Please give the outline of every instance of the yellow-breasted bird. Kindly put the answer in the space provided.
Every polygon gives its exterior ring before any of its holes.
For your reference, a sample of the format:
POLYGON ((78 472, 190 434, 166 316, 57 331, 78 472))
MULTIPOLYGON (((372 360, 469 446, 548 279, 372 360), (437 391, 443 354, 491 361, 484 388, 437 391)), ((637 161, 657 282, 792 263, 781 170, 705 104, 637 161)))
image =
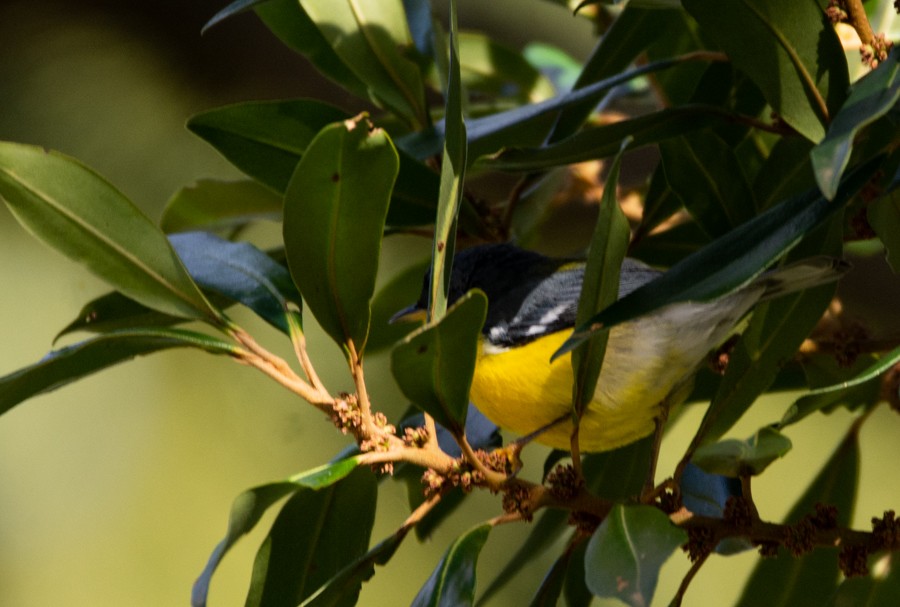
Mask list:
MULTIPOLYGON (((524 436, 546 427, 534 440, 558 449, 569 450, 572 426, 567 414, 571 411, 573 376, 570 354, 550 361, 552 355, 572 333, 585 268, 583 261, 551 258, 507 244, 487 244, 458 252, 452 267, 449 304, 474 287, 485 292, 489 300, 470 396, 472 402, 495 424, 524 436)), ((765 273, 736 290, 711 301, 674 303, 612 328, 593 399, 580 422, 579 445, 582 451, 604 451, 625 445, 652 433, 663 408, 678 405, 690 394, 693 377, 709 351, 725 340, 756 303, 838 279, 850 266, 841 260, 823 256, 811 258, 765 273)), ((663 273, 628 257, 621 268, 619 299, 663 273)), ((428 304, 428 275, 418 303, 396 314, 394 319, 421 318, 428 304)))

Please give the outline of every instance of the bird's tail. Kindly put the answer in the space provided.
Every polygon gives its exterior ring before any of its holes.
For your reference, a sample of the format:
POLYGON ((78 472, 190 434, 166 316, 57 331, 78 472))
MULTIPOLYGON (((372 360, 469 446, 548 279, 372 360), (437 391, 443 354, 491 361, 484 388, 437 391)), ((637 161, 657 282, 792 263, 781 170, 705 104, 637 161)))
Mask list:
POLYGON ((765 290, 759 301, 770 300, 794 292, 836 281, 851 269, 851 264, 841 259, 827 256, 815 256, 766 272, 755 281, 765 286, 765 290))

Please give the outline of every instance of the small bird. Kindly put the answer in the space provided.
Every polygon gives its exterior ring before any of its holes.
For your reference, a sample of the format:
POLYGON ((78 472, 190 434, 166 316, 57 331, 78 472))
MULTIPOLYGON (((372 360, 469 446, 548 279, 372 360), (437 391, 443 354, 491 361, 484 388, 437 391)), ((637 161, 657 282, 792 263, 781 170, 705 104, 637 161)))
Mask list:
MULTIPOLYGON (((585 267, 584 261, 551 258, 508 244, 488 244, 466 249, 455 256, 451 274, 448 303, 452 303, 473 288, 483 290, 489 299, 470 395, 471 401, 491 422, 523 436, 540 431, 533 440, 558 449, 570 449, 573 373, 569 353, 552 361, 551 357, 573 331, 585 267)), ((721 344, 756 303, 836 280, 850 267, 841 260, 823 256, 810 258, 760 275, 749 283, 709 302, 678 302, 612 327, 596 391, 579 424, 579 448, 587 452, 608 451, 650 435, 668 408, 681 403, 690 393, 694 376, 710 350, 721 344)), ((619 299, 663 274, 636 259, 626 258, 620 272, 619 299)), ((421 318, 428 305, 428 275, 417 303, 395 315, 393 320, 421 318)))

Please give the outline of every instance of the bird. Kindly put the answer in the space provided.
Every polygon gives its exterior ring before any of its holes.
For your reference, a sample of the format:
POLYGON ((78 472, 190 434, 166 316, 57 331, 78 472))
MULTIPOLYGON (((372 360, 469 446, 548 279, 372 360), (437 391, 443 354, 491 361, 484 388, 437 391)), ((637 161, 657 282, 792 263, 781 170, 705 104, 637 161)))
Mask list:
MULTIPOLYGON (((567 450, 571 448, 573 373, 570 353, 550 360, 574 328, 585 268, 584 260, 551 258, 509 243, 489 243, 462 250, 453 258, 447 304, 452 304, 471 289, 479 289, 487 295, 488 309, 481 333, 469 400, 494 424, 555 449, 567 450)), ((692 388, 693 378, 712 350, 724 342, 756 304, 782 295, 837 280, 850 266, 838 258, 819 256, 802 260, 764 273, 744 285, 710 301, 676 302, 612 327, 595 392, 580 421, 578 446, 582 452, 601 452, 621 447, 652 434, 669 409, 686 400, 692 388)), ((621 266, 618 299, 659 277, 664 272, 627 256, 621 266)), ((392 321, 422 319, 428 306, 429 276, 426 272, 418 302, 394 315, 392 321)))

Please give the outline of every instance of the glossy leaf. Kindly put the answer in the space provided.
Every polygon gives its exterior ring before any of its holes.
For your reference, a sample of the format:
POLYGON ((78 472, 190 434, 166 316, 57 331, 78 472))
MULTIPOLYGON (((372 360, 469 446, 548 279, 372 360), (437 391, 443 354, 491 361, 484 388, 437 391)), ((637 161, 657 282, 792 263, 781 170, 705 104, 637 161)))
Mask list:
POLYGON ((192 607, 202 607, 206 605, 212 575, 227 552, 240 538, 252 530, 269 507, 283 498, 303 489, 323 489, 341 480, 351 473, 358 465, 358 458, 352 457, 301 473, 284 481, 259 486, 248 490, 237 496, 232 504, 226 535, 213 551, 204 569, 193 585, 191 603, 192 607))
POLYGON ((780 428, 797 422, 812 413, 824 407, 838 402, 851 389, 869 384, 872 389, 870 394, 877 399, 879 393, 878 386, 878 378, 884 373, 900 362, 900 347, 882 355, 878 361, 851 379, 840 383, 812 390, 794 402, 786 412, 779 423, 780 428), (821 398, 826 396, 831 396, 834 398, 821 398))
POLYGON ((54 390, 86 376, 132 358, 161 350, 179 347, 194 347, 216 354, 235 355, 238 349, 231 344, 201 333, 174 329, 140 328, 106 334, 51 352, 38 362, 0 378, 0 414, 4 413, 22 401, 42 393, 54 390))
MULTIPOLYGON (((627 138, 622 144, 620 151, 613 161, 604 183, 599 212, 586 263, 583 282, 576 315, 576 324, 581 324, 617 299, 619 290, 619 272, 624 260, 630 237, 630 226, 618 202, 617 193, 619 174, 622 157, 628 144, 627 138)), ((604 359, 609 333, 602 332, 573 352, 571 363, 574 375, 573 394, 573 415, 577 421, 594 398, 596 385, 604 359)))
POLYGON ((722 235, 753 217, 757 205, 740 163, 733 149, 710 131, 700 131, 662 141, 659 146, 668 185, 694 219, 710 237, 714 238, 722 235))
POLYGON ((391 192, 398 170, 397 154, 387 134, 379 129, 369 130, 367 118, 361 118, 328 126, 317 135, 298 165, 285 194, 284 221, 284 243, 290 271, 307 305, 328 335, 342 347, 352 340, 360 355, 364 350, 370 322, 370 300, 373 294, 381 247, 382 234, 391 192))
POLYGON ((660 277, 622 298, 586 323, 577 327, 575 332, 563 345, 554 356, 558 356, 571 350, 594 332, 597 326, 606 328, 675 302, 696 300, 705 301, 731 291, 761 273, 765 267, 794 247, 803 235, 814 229, 846 203, 870 177, 877 163, 873 161, 860 166, 848 174, 837 197, 831 201, 825 200, 818 191, 810 191, 782 203, 749 221, 676 264, 660 277))
POLYGON ((791 2, 775 0, 683 0, 683 6, 698 22, 704 35, 711 39, 726 52, 734 65, 750 76, 762 91, 772 108, 792 127, 811 141, 818 142, 824 137, 826 126, 843 102, 849 83, 848 70, 843 50, 834 29, 816 0, 798 0, 791 2))
POLYGON ((878 67, 854 84, 846 101, 835 117, 824 139, 812 150, 810 155, 818 184, 825 196, 829 199, 835 195, 841 177, 849 162, 855 138, 861 129, 875 121, 896 106, 900 96, 900 48, 893 51, 878 67))
POLYGON ((730 439, 703 446, 694 453, 691 461, 706 472, 733 478, 749 475, 759 475, 769 465, 786 454, 792 445, 788 438, 772 428, 764 427, 751 437, 745 440, 730 439))
POLYGON ((300 0, 300 4, 343 63, 368 87, 372 96, 419 129, 430 124, 425 108, 424 85, 418 67, 404 56, 405 49, 414 48, 401 0, 300 0))
POLYGON ((665 514, 651 506, 625 506, 617 503, 588 542, 585 560, 587 587, 597 596, 607 598, 616 598, 634 607, 643 607, 652 603, 661 566, 677 548, 687 541, 687 534, 673 525, 665 514))
POLYGON ((532 171, 608 157, 618 152, 622 140, 628 137, 633 139, 629 149, 634 149, 706 127, 721 119, 719 110, 706 106, 687 106, 665 109, 640 117, 586 129, 555 144, 533 148, 507 148, 490 157, 481 159, 478 166, 507 171, 532 171))
POLYGON ((286 317, 289 302, 300 308, 301 298, 287 269, 273 260, 266 254, 248 242, 230 242, 206 232, 186 232, 171 235, 170 240, 196 282, 205 289, 216 292, 249 308, 275 327, 287 334, 288 328, 286 317))
POLYGON ((434 417, 436 421, 456 436, 460 436, 465 426, 469 399, 469 392, 479 346, 479 340, 487 309, 487 299, 481 291, 473 290, 460 298, 437 324, 424 326, 411 334, 394 348, 391 359, 392 372, 403 394, 415 405, 434 417))
POLYGON ((195 115, 188 120, 186 127, 210 144, 229 161, 246 174, 278 192, 285 191, 298 162, 318 132, 327 125, 348 118, 349 114, 329 104, 311 99, 299 99, 286 101, 245 102, 209 110, 195 115))
POLYGON ((281 221, 282 198, 269 189, 253 181, 222 181, 205 179, 180 189, 167 203, 160 221, 160 226, 163 231, 169 233, 202 229, 208 231, 235 231, 259 220, 281 221))
MULTIPOLYGON (((357 559, 366 553, 374 519, 377 496, 377 482, 373 473, 365 467, 357 467, 345 478, 320 490, 302 489, 293 494, 282 507, 256 557, 245 607, 295 607, 343 570, 346 563, 357 559)), ((345 586, 342 598, 334 604, 349 607, 355 604, 362 583, 358 580, 355 585, 345 586)))
POLYGON ((412 607, 470 606, 474 603, 475 587, 475 567, 477 559, 487 539, 492 527, 488 524, 483 524, 473 528, 455 540, 450 546, 437 567, 411 603, 412 607))
POLYGON ((436 219, 434 221, 434 231, 427 317, 429 322, 439 321, 446 313, 449 290, 452 262, 455 253, 456 233, 460 208, 462 203, 468 150, 467 131, 464 115, 459 57, 456 4, 450 2, 450 33, 448 79, 445 104, 445 135, 441 169, 441 178, 436 219))
MULTIPOLYGON (((817 607, 825 605, 837 586, 838 576, 837 549, 819 548, 799 559, 781 548, 777 557, 759 561, 743 590, 737 607, 771 607, 773 603, 772 589, 777 588, 778 604, 794 607, 817 607)), ((813 514, 816 503, 832 505, 837 508, 837 521, 840 526, 847 526, 852 519, 859 469, 859 449, 858 438, 854 431, 844 440, 788 514, 785 522, 793 524, 808 514, 813 514)))
POLYGON ((371 578, 374 574, 376 565, 383 566, 390 560, 408 533, 408 528, 402 528, 394 534, 385 539, 361 557, 348 564, 336 575, 329 580, 301 603, 299 607, 337 607, 341 605, 348 594, 357 592, 360 585, 371 578))
POLYGON ((57 152, 47 152, 35 146, 0 142, 0 194, 20 223, 44 242, 85 267, 123 293, 142 304, 165 313, 221 325, 224 321, 219 312, 212 307, 191 279, 163 234, 135 205, 99 175, 77 161, 57 152))

